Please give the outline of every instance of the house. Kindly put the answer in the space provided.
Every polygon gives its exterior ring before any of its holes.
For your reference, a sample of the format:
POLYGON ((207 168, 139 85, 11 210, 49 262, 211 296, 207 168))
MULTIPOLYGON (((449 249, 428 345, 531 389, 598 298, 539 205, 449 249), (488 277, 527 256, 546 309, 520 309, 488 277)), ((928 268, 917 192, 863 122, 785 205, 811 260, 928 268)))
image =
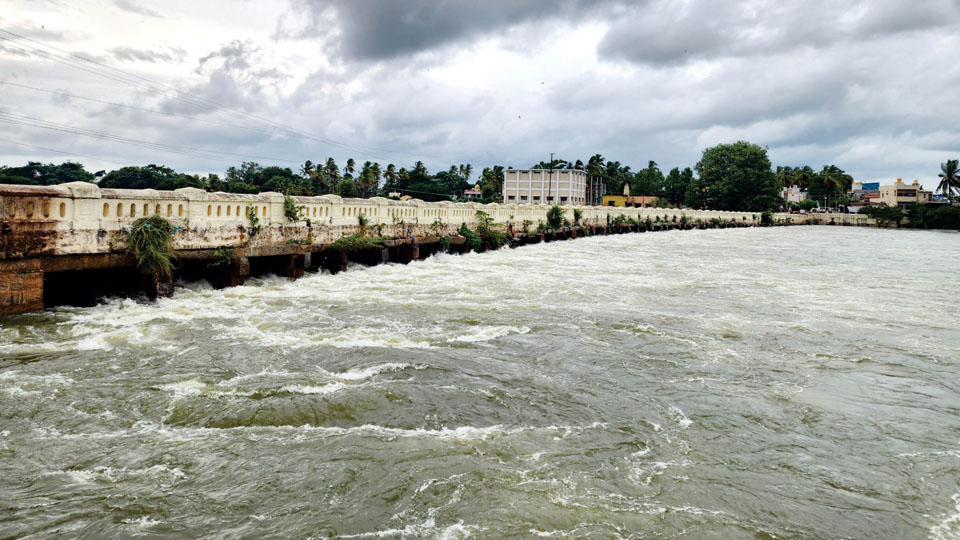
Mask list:
POLYGON ((504 182, 503 189, 504 203, 529 204, 542 204, 583 205, 587 203, 587 176, 585 171, 573 169, 529 169, 525 170, 509 169, 504 172, 504 182))
POLYGON ((467 190, 463 191, 463 198, 468 200, 477 199, 481 199, 481 191, 478 187, 478 185, 474 185, 474 186, 467 190))
POLYGON ((602 202, 602 206, 619 207, 625 207, 628 196, 622 195, 608 195, 603 195, 602 202))
POLYGON ((880 197, 871 201, 875 204, 883 204, 889 206, 897 206, 904 209, 915 203, 926 203, 931 201, 932 192, 923 190, 916 179, 912 184, 905 184, 899 177, 894 185, 880 187, 880 197))

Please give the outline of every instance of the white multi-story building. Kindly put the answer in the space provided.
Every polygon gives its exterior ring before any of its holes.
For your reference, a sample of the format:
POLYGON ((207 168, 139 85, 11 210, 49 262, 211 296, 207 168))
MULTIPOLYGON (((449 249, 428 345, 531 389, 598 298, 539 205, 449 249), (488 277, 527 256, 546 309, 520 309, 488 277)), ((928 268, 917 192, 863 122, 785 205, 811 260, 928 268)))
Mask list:
POLYGON ((503 194, 505 203, 528 204, 553 204, 582 205, 587 204, 587 176, 585 171, 569 169, 533 169, 521 170, 509 169, 505 171, 503 194))

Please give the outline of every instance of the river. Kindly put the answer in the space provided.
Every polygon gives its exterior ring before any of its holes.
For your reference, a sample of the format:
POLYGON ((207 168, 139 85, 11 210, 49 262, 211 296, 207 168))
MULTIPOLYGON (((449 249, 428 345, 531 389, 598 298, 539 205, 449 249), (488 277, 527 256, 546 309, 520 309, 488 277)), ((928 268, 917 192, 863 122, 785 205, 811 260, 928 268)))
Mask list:
POLYGON ((457 538, 960 539, 960 234, 830 227, 792 227, 652 233, 590 238, 347 271, 338 275, 311 275, 294 283, 272 276, 219 292, 200 282, 155 303, 113 298, 93 308, 67 307, 0 319, 0 538, 457 538))

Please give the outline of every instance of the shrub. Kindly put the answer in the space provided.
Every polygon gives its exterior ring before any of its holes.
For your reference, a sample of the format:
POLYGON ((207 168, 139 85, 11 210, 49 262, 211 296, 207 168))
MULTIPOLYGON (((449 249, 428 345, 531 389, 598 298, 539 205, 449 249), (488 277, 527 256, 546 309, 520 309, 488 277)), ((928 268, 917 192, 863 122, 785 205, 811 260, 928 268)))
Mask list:
POLYGON ((761 226, 771 226, 773 223, 773 215, 771 211, 764 211, 761 215, 761 226))
POLYGON ((482 248, 483 242, 479 235, 470 230, 465 223, 460 226, 458 233, 465 238, 468 246, 472 251, 480 252, 482 248))
POLYGON ((366 237, 360 233, 342 237, 330 244, 324 247, 324 249, 349 253, 367 249, 382 249, 384 246, 384 239, 381 237, 366 237))
POLYGON ((929 210, 927 218, 927 226, 932 229, 941 229, 960 230, 960 206, 948 206, 929 210))
POLYGON ((358 216, 358 222, 361 229, 361 230, 365 229, 369 222, 368 218, 362 213, 361 212, 358 216))
POLYGON ((564 212, 558 205, 554 205, 547 211, 546 216, 549 228, 552 229, 559 229, 563 225, 564 217, 564 212))
POLYGON ((142 273, 153 276, 158 279, 163 278, 168 279, 172 276, 173 260, 177 257, 172 247, 173 237, 173 227, 167 220, 158 215, 137 219, 133 225, 127 241, 127 251, 136 259, 138 268, 142 273))
POLYGON ((582 219, 582 217, 583 213, 581 209, 574 209, 573 213, 574 215, 574 224, 579 225, 582 219))
POLYGON ((890 223, 895 223, 899 226, 905 215, 903 211, 899 207, 879 206, 867 206, 860 209, 859 213, 866 215, 876 220, 879 227, 890 223))
POLYGON ((250 224, 250 231, 249 233, 251 238, 255 236, 261 232, 262 228, 260 224, 260 220, 256 214, 255 207, 251 204, 247 205, 246 213, 247 217, 250 224))
POLYGON ((210 268, 215 268, 231 264, 235 254, 234 249, 223 247, 219 247, 214 250, 213 259, 207 266, 210 268))
POLYGON ((297 206, 291 197, 285 194, 283 203, 284 215, 289 222, 294 223, 300 220, 300 213, 304 207, 302 206, 297 206))
POLYGON ((523 224, 523 229, 522 229, 524 234, 529 234, 529 230, 530 224, 531 226, 533 222, 530 220, 525 220, 521 223, 523 224))

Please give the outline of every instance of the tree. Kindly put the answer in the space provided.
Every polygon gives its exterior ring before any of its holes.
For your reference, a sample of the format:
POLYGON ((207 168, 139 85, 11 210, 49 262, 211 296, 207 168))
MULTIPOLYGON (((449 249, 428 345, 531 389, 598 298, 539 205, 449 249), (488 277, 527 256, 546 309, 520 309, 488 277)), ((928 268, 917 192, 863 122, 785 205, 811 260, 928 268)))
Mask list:
POLYGON ((353 158, 349 158, 345 167, 344 168, 344 177, 352 176, 355 171, 355 161, 353 158))
POLYGON ((942 172, 938 175, 941 179, 937 188, 948 200, 953 190, 960 192, 960 172, 958 172, 958 164, 960 160, 949 160, 941 165, 942 172))
POLYGON ((347 198, 357 197, 357 191, 356 187, 354 183, 351 179, 344 178, 344 179, 339 181, 339 182, 336 186, 336 194, 342 197, 347 198))
POLYGON ((396 170, 396 166, 392 163, 387 165, 386 169, 383 174, 385 181, 384 188, 389 191, 395 189, 397 184, 398 179, 398 175, 396 170))
POLYGON ((679 168, 673 168, 665 178, 663 184, 663 196, 669 204, 676 206, 682 205, 688 188, 693 179, 693 174, 691 168, 686 168, 681 172, 679 168))
POLYGON ((808 198, 819 200, 836 200, 844 197, 846 193, 852 186, 853 178, 838 167, 834 165, 825 165, 821 171, 814 174, 809 183, 809 186, 807 190, 808 198))
POLYGON ((0 167, 0 183, 13 184, 40 185, 53 185, 77 181, 94 182, 96 177, 84 169, 82 164, 70 162, 66 162, 59 165, 49 164, 44 164, 37 162, 29 162, 24 167, 0 167))
POLYGON ((502 192, 504 180, 505 178, 503 166, 498 165, 491 168, 487 167, 483 169, 479 183, 482 191, 485 186, 491 186, 494 191, 496 197, 502 197, 502 192))
POLYGON ((489 184, 486 184, 481 187, 481 198, 483 203, 495 202, 499 202, 499 198, 497 193, 493 185, 489 184))
POLYGON ((776 208, 781 202, 779 184, 773 171, 765 149, 745 141, 740 141, 736 143, 720 145, 704 150, 701 160, 695 165, 700 179, 689 188, 695 191, 691 199, 700 207, 719 210, 759 212, 776 208))
POLYGON ((656 162, 651 160, 646 168, 639 171, 634 175, 631 183, 631 194, 647 196, 662 196, 664 187, 665 179, 656 162))
POLYGON ((169 167, 153 164, 142 167, 133 166, 120 168, 104 175, 99 184, 101 188, 126 189, 147 189, 172 190, 184 187, 201 187, 201 183, 198 178, 179 173, 169 167))

